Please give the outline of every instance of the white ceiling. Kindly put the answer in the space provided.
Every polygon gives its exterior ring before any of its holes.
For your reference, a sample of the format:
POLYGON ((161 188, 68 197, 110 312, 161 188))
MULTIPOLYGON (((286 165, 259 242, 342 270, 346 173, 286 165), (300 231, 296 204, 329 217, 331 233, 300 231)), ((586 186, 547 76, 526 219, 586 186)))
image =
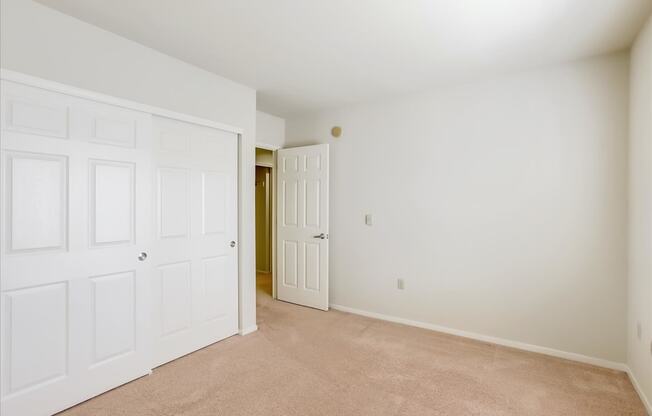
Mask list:
POLYGON ((330 107, 428 88, 444 84, 619 50, 629 46, 652 9, 652 0, 191 0, 38 0, 44 4, 190 63, 257 89, 259 109, 279 115, 330 107))

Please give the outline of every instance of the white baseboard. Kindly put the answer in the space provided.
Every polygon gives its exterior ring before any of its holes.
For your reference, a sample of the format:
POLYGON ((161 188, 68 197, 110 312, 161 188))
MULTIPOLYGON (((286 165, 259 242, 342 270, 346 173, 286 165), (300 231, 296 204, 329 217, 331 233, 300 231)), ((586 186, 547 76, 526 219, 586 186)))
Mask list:
POLYGON ((627 372, 628 368, 625 364, 594 357, 584 355, 516 341, 460 330, 424 322, 411 320, 357 309, 331 303, 330 307, 337 310, 377 319, 435 331, 467 338, 513 348, 533 352, 584 363, 615 370, 627 372))
POLYGON ((644 405, 646 408, 648 415, 652 415, 652 403, 649 398, 646 397, 631 369, 627 366, 626 371, 630 380, 644 405))
POLYGON ((250 334, 258 330, 258 329, 257 325, 254 325, 247 328, 240 329, 238 333, 238 334, 242 336, 250 334))

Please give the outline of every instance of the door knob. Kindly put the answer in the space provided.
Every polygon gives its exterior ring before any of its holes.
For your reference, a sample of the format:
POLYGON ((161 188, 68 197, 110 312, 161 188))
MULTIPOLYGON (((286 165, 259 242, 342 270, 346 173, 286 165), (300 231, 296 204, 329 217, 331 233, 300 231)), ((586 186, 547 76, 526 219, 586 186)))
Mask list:
POLYGON ((145 261, 147 257, 147 253, 145 252, 141 252, 139 256, 138 255, 138 260, 141 261, 145 261))
POLYGON ((313 238, 326 239, 328 237, 325 233, 321 233, 321 234, 313 236, 313 238))
POLYGON ((235 241, 231 241, 230 243, 230 247, 232 247, 232 248, 236 246, 236 242, 235 241))

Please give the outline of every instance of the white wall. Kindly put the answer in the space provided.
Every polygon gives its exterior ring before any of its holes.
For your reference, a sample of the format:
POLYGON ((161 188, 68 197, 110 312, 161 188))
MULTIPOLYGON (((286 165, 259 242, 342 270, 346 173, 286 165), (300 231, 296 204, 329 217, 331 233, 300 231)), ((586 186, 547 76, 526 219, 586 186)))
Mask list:
POLYGON ((244 329, 255 325, 254 195, 255 155, 256 99, 254 90, 197 68, 28 0, 1 0, 0 60, 4 68, 71 85, 236 126, 244 129, 240 163, 240 184, 243 191, 240 197, 240 252, 239 264, 241 275, 240 320, 244 329))
POLYGON ((649 18, 645 28, 638 38, 632 50, 631 73, 630 129, 629 236, 629 267, 628 364, 648 401, 648 409, 652 409, 652 229, 652 18, 649 18), (637 334, 637 324, 640 324, 642 332, 640 340, 637 334))
POLYGON ((256 113, 256 142, 260 145, 265 145, 276 149, 284 147, 285 141, 285 120, 282 118, 274 116, 270 114, 258 111, 256 113))
POLYGON ((626 278, 628 83, 628 54, 624 53, 446 89, 289 118, 287 122, 287 145, 331 143, 330 260, 331 302, 348 307, 581 354, 621 363, 625 362, 626 278), (343 138, 333 140, 328 133, 333 125, 343 126, 343 138), (366 212, 374 215, 374 226, 363 224, 366 212), (405 278, 405 291, 396 290, 397 277, 405 278))

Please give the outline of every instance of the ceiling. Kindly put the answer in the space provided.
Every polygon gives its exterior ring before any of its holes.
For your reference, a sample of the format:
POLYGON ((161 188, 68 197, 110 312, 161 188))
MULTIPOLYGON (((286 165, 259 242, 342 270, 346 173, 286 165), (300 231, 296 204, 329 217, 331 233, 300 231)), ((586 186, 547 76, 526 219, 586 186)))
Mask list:
POLYGON ((620 50, 630 45, 652 9, 652 0, 284 0, 38 0, 43 4, 205 69, 257 89, 258 109, 281 116, 395 95, 467 80, 620 50))

